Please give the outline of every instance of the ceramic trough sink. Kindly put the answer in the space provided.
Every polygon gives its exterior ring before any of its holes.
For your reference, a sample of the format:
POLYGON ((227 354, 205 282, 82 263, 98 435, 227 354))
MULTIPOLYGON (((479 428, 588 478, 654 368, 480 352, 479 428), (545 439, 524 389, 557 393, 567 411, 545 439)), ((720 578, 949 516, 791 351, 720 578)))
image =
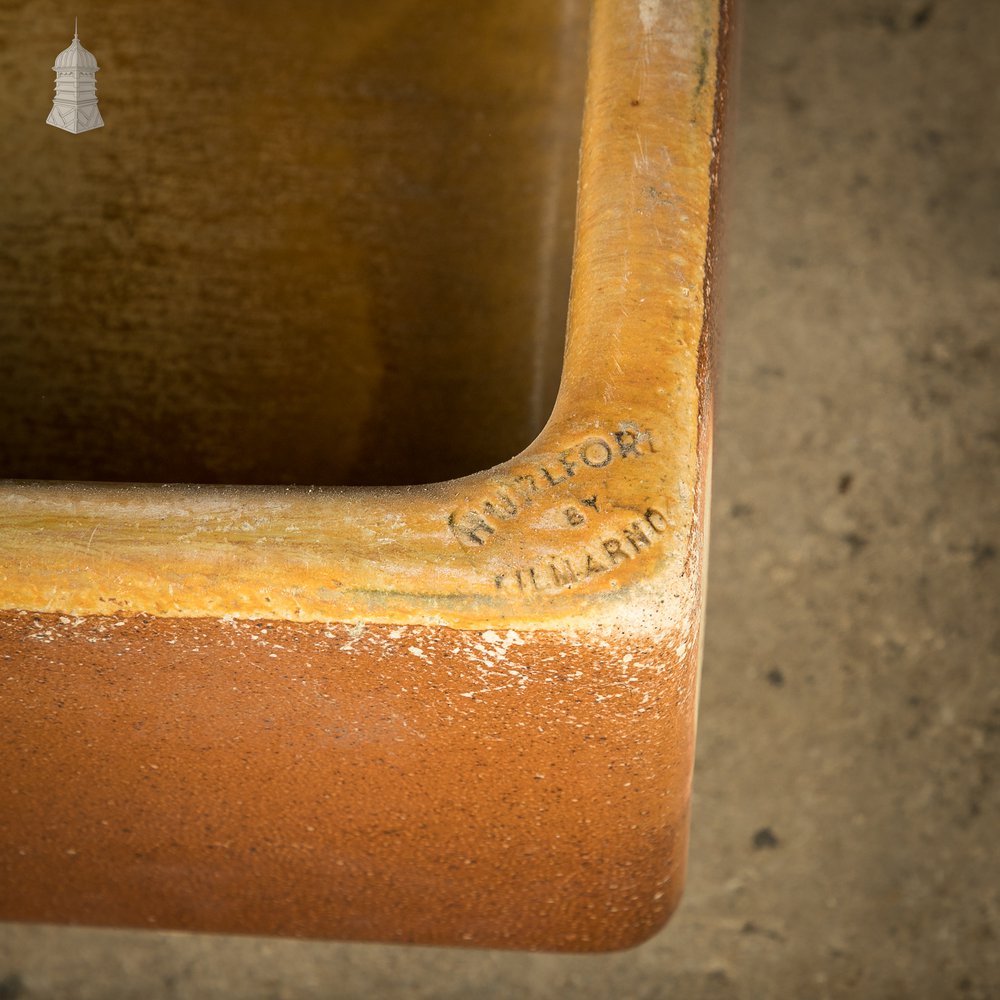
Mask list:
POLYGON ((4 174, 0 420, 0 919, 93 925, 554 950, 608 950, 637 944, 661 927, 678 903, 684 879, 700 656, 711 455, 714 227, 727 32, 726 5, 715 0, 507 0, 322 4, 167 5, 151 23, 147 4, 111 0, 78 26, 101 68, 96 87, 105 127, 76 135, 44 126, 46 72, 72 26, 29 20, 27 5, 4 11, 4 75, 19 109, 4 174))

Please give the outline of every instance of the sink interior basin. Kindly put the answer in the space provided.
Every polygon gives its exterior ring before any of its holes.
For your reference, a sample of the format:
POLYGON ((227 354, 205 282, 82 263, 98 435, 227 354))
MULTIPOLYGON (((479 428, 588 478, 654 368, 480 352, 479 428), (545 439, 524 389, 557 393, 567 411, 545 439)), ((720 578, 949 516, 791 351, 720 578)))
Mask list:
POLYGON ((108 3, 80 12, 81 41, 96 54, 103 127, 76 136, 46 125, 45 75, 71 30, 30 4, 0 6, 0 64, 7 156, 0 163, 0 756, 17 808, 0 813, 0 920, 564 951, 600 951, 636 945, 665 924, 683 891, 699 679, 712 448, 718 199, 730 30, 729 0, 418 0, 108 3))
POLYGON ((106 127, 75 136, 45 125, 47 68, 71 37, 71 22, 38 17, 31 4, 0 11, 4 35, 19 39, 0 56, 10 114, 0 210, 0 479, 265 484, 403 484, 444 480, 493 466, 525 447, 546 422, 558 387, 565 334, 586 56, 586 1, 478 0, 474 5, 421 0, 184 2, 157 6, 110 0, 80 19, 80 41, 98 57, 97 92, 106 127))

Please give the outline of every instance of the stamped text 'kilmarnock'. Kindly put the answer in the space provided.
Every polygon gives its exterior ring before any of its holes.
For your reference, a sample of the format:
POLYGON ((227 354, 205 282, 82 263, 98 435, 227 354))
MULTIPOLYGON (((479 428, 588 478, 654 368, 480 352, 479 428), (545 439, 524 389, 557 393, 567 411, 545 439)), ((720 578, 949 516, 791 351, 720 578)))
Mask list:
POLYGON ((494 581, 497 590, 514 589, 523 593, 567 588, 610 570, 642 554, 670 527, 666 515, 654 508, 648 508, 642 518, 620 526, 619 530, 608 533, 588 548, 571 555, 554 556, 530 566, 520 568, 495 576, 494 581))

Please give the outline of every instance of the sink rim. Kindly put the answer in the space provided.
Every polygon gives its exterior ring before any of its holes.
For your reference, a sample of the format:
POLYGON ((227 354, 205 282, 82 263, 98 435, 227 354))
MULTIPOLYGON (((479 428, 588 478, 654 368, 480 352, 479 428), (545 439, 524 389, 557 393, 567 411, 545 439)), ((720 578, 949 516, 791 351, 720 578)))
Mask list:
MULTIPOLYGON (((4 481, 0 485, 0 608, 74 615, 140 613, 166 617, 230 617, 325 621, 559 629, 607 625, 657 632, 700 595, 700 562, 710 475, 713 234, 719 157, 714 142, 725 95, 717 11, 711 3, 673 25, 664 5, 645 2, 632 6, 596 4, 592 19, 571 294, 564 366, 555 408, 537 439, 507 463, 454 480, 418 487, 264 487, 4 481), (538 587, 510 567, 545 566, 568 531, 539 521, 564 501, 584 473, 642 516, 653 508, 667 519, 655 557, 647 553, 561 587, 538 587), (453 525, 501 493, 523 470, 562 465, 564 458, 577 466, 562 482, 530 494, 508 525, 500 507, 481 543, 462 544, 453 525), (593 470, 572 457, 590 438, 611 441, 624 427, 648 438, 641 464, 633 453, 593 470), (638 67, 633 75, 617 72, 624 60, 638 67)), ((599 551, 612 527, 596 516, 574 527, 573 551, 599 551)))

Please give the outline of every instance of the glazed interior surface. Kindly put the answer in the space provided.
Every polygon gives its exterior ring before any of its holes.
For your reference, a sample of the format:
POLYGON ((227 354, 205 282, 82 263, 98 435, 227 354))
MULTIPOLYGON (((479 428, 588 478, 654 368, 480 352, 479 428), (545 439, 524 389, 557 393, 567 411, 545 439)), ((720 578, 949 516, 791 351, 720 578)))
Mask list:
POLYGON ((108 0, 80 11, 80 40, 98 59, 97 92, 106 127, 76 136, 47 125, 54 57, 72 38, 72 24, 53 9, 42 18, 34 4, 0 4, 2 95, 8 153, 0 168, 0 478, 213 483, 391 484, 439 481, 492 466, 523 449, 546 421, 558 386, 565 332, 586 56, 587 0, 481 0, 466 5, 447 0, 270 0, 151 3, 108 0))

